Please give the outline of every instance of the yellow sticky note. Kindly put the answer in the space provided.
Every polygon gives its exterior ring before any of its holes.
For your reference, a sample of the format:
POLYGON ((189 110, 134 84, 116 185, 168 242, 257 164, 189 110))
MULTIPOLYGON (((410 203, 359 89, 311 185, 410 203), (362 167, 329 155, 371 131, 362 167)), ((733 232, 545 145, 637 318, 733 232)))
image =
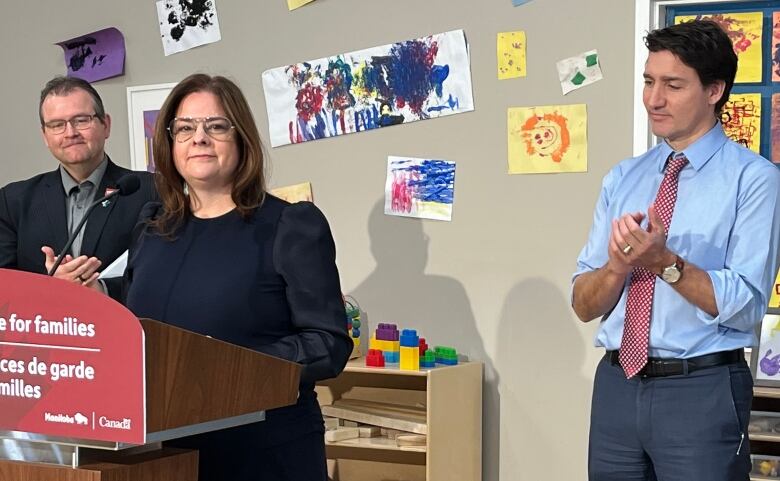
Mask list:
POLYGON ((704 19, 711 20, 719 24, 731 39, 738 58, 738 68, 735 83, 762 82, 762 32, 763 12, 747 12, 745 13, 723 13, 707 15, 692 15, 675 17, 675 24, 698 19, 704 19))
POLYGON ((309 3, 313 2, 315 0, 287 0, 288 5, 288 9, 291 11, 309 3))
POLYGON ((288 202, 293 203, 304 201, 313 202, 313 197, 311 184, 310 181, 298 184, 272 189, 268 192, 272 195, 288 202))
POLYGON ((498 76, 500 80, 526 76, 526 36, 524 31, 516 31, 514 32, 503 32, 497 34, 497 54, 498 76))
POLYGON ((508 108, 508 161, 510 174, 576 172, 587 172, 587 116, 585 104, 508 108))
POLYGON ((760 152, 761 93, 743 93, 741 94, 730 94, 729 99, 724 105, 721 117, 723 123, 724 131, 728 137, 759 154, 760 152))
POLYGON ((772 291, 769 303, 769 308, 780 308, 780 272, 778 272, 772 291))

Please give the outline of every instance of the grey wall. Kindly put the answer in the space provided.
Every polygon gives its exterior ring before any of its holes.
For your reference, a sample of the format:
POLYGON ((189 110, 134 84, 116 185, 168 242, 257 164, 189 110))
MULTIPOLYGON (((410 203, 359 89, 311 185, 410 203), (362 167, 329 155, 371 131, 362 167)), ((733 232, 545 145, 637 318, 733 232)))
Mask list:
POLYGON ((475 112, 275 149, 270 151, 273 187, 311 180, 317 203, 330 220, 336 238, 343 289, 358 299, 372 323, 388 321, 419 329, 432 343, 451 345, 486 364, 484 435, 485 480, 586 480, 587 431, 593 370, 600 353, 591 347, 595 325, 581 325, 568 305, 569 278, 589 227, 602 176, 615 162, 631 154, 634 2, 622 0, 536 0, 515 9, 509 0, 322 0, 290 13, 284 0, 217 0, 223 41, 164 58, 153 1, 81 0, 77 2, 6 1, 0 57, 5 73, 0 96, 4 119, 0 139, 4 151, 0 167, 0 184, 28 177, 56 165, 41 141, 36 109, 39 90, 49 77, 65 72, 62 51, 52 43, 110 26, 117 26, 126 36, 126 75, 96 83, 114 120, 108 151, 117 162, 129 166, 126 86, 174 82, 195 71, 227 75, 239 82, 251 103, 264 139, 269 131, 259 75, 269 68, 463 27, 470 45, 475 112), (506 107, 587 102, 589 172, 576 174, 507 176, 506 107), (439 158, 458 162, 452 223, 384 216, 382 207, 387 155, 439 158), (565 96, 561 96, 554 61, 594 48, 599 50, 605 80, 565 96), (525 30, 528 38, 528 77, 519 80, 496 80, 496 32, 525 30))

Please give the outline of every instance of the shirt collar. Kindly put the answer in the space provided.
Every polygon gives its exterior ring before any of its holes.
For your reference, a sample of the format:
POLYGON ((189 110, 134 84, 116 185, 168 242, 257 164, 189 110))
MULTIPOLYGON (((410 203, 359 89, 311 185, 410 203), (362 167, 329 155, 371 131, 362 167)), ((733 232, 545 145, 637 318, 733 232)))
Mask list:
MULTIPOLYGON (((682 151, 690 164, 696 171, 700 170, 715 153, 724 145, 728 138, 724 132, 720 122, 716 122, 716 124, 706 133, 682 151)), ((674 151, 670 145, 665 141, 659 145, 659 151, 658 166, 659 172, 663 172, 665 168, 667 159, 674 151)))
POLYGON ((107 158, 105 155, 103 159, 96 169, 90 174, 90 176, 81 183, 77 183, 64 168, 60 164, 59 168, 63 187, 66 194, 69 194, 73 188, 89 182, 94 186, 98 186, 107 168, 107 158))

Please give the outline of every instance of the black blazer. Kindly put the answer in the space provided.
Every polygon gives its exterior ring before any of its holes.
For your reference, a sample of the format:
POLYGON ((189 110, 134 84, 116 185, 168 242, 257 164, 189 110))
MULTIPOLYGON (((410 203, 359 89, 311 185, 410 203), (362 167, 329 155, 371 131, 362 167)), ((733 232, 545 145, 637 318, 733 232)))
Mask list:
MULTIPOLYGON (((9 268, 38 273, 45 273, 44 255, 40 250, 43 245, 49 245, 57 253, 63 248, 68 239, 66 208, 66 198, 59 169, 24 180, 11 183, 0 189, 0 268, 9 268)), ((96 199, 105 194, 105 188, 115 186, 118 179, 131 172, 137 175, 141 181, 140 189, 130 196, 116 197, 106 206, 96 206, 86 224, 81 250, 82 254, 99 258, 104 269, 129 247, 132 231, 143 205, 157 199, 152 173, 132 171, 118 166, 109 159, 105 173, 95 193, 96 199)), ((112 297, 116 297, 111 287, 112 297)))

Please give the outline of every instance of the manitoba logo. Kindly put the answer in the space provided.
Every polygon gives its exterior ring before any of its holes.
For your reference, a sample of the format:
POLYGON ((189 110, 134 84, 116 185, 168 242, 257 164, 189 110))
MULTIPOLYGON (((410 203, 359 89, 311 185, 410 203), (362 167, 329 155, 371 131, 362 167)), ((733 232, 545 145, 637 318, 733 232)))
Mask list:
POLYGON ((60 413, 54 414, 49 412, 44 412, 44 422, 67 424, 79 425, 83 425, 87 426, 89 423, 89 419, 84 415, 79 412, 76 413, 72 416, 65 414, 60 413))
POLYGON ((85 416, 80 413, 77 412, 74 416, 76 423, 80 425, 88 425, 89 421, 89 419, 85 416))

